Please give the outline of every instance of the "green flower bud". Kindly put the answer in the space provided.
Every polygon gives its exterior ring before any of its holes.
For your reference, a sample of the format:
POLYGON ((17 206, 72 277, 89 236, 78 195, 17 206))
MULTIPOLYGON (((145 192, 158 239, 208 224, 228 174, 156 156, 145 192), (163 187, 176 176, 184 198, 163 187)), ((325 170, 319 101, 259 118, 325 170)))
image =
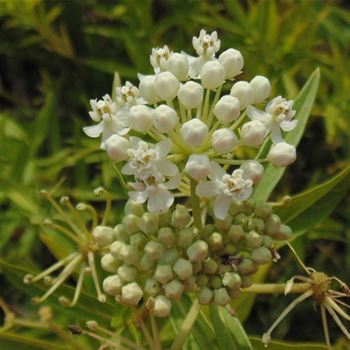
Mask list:
POLYGON ((186 251, 187 255, 190 261, 193 261, 200 262, 207 258, 208 254, 208 245, 205 241, 201 240, 196 240, 186 251))
POLYGON ((260 233, 262 233, 265 227, 265 223, 262 219, 256 218, 252 218, 254 219, 250 219, 247 226, 249 230, 255 230, 260 233))
POLYGON ((143 292, 139 285, 135 282, 132 282, 122 287, 121 300, 124 303, 129 305, 134 306, 138 305, 143 296, 143 292))
POLYGON ((234 218, 234 224, 239 225, 245 226, 248 222, 248 218, 249 219, 245 214, 241 213, 237 214, 234 218))
POLYGON ((220 233, 215 232, 211 234, 211 235, 208 239, 208 243, 211 250, 216 251, 221 250, 223 247, 223 239, 220 233))
POLYGON ((119 265, 120 265, 119 261, 114 258, 112 254, 108 253, 101 257, 101 265, 103 269, 104 270, 108 272, 114 273, 116 272, 119 265))
POLYGON ((162 257, 164 253, 164 249, 163 245, 158 242, 154 241, 149 241, 144 248, 144 250, 150 260, 156 260, 162 257))
POLYGON ((260 248, 253 249, 251 253, 251 257, 254 262, 260 265, 268 263, 272 261, 272 256, 271 252, 268 248, 264 247, 258 247, 260 248))
POLYGON ((133 267, 127 265, 123 265, 119 267, 117 271, 119 278, 125 282, 131 282, 135 280, 136 280, 138 273, 137 269, 133 267))
POLYGON ((267 220, 268 218, 272 213, 272 206, 266 203, 257 203, 255 207, 255 215, 260 218, 264 220, 267 220))
POLYGON ((129 199, 126 203, 124 209, 124 211, 126 215, 131 214, 141 217, 145 210, 143 204, 137 203, 129 199))
POLYGON ((224 275, 224 276, 222 281, 224 286, 228 287, 230 289, 239 289, 241 285, 241 278, 239 274, 231 272, 226 272, 224 275))
POLYGON ((211 301, 213 297, 213 291, 210 289, 206 287, 204 287, 198 292, 197 299, 198 297, 198 302, 203 305, 208 305, 211 301))
POLYGON ((204 239, 209 237, 216 229, 216 227, 212 224, 207 224, 207 226, 206 224, 202 230, 201 230, 200 234, 201 238, 205 238, 204 239))
POLYGON ((171 221, 172 214, 170 210, 167 211, 163 213, 159 214, 158 213, 159 221, 159 227, 165 227, 169 225, 170 225, 171 221))
POLYGON ((171 225, 176 228, 180 229, 184 228, 189 224, 191 220, 191 216, 188 211, 188 210, 185 206, 181 205, 177 205, 176 208, 173 213, 171 220, 171 225))
POLYGON ((104 247, 112 243, 114 239, 114 232, 113 228, 106 226, 96 226, 93 231, 92 234, 96 242, 100 247, 104 247))
POLYGON ((234 255, 237 251, 237 246, 232 243, 229 243, 224 246, 223 253, 226 255, 234 255))
POLYGON ((229 230, 227 234, 228 239, 232 241, 233 243, 237 243, 241 241, 245 235, 245 233, 241 225, 232 225, 229 230))
POLYGON ((134 246, 142 250, 147 242, 147 240, 143 233, 139 232, 137 233, 135 233, 130 236, 130 245, 134 246))
POLYGON ((255 201, 253 199, 249 199, 243 203, 243 212, 247 215, 251 215, 253 213, 255 206, 255 201))
POLYGON ((225 231, 228 230, 233 220, 232 216, 227 214, 224 220, 217 219, 216 216, 214 219, 216 226, 219 230, 225 231))
POLYGON ((248 249, 253 249, 261 246, 263 242, 263 236, 258 233, 255 231, 251 231, 247 234, 246 234, 244 242, 244 246, 248 249))
POLYGON ((202 263, 200 262, 192 262, 193 269, 193 273, 196 274, 202 271, 202 263))
POLYGON ((183 284, 180 281, 176 279, 173 280, 165 285, 164 287, 165 295, 167 298, 176 300, 180 299, 181 295, 183 294, 184 288, 183 284))
POLYGON ((247 258, 243 258, 241 262, 238 266, 238 270, 241 275, 251 274, 257 272, 258 268, 257 264, 254 263, 251 259, 247 258))
POLYGON ((177 243, 178 246, 184 248, 186 248, 190 246, 193 241, 194 237, 194 235, 193 228, 186 228, 188 229, 183 229, 178 232, 177 243))
POLYGON ((274 241, 270 236, 264 235, 263 238, 263 246, 270 249, 273 247, 275 242, 274 241))
POLYGON ((281 221, 278 215, 274 214, 271 214, 269 218, 267 219, 265 229, 266 233, 271 236, 277 235, 280 231, 281 227, 281 221))
POLYGON ((222 287, 222 278, 218 275, 214 275, 216 276, 211 277, 210 282, 210 286, 214 289, 218 289, 222 287))
POLYGON ((139 226, 142 231, 147 235, 156 233, 158 230, 159 224, 159 220, 157 215, 155 214, 146 212, 146 213, 143 214, 140 221, 139 222, 139 226))
POLYGON ((172 305, 170 300, 164 296, 162 295, 158 295, 154 300, 155 302, 153 310, 154 315, 157 317, 164 318, 162 317, 167 317, 170 315, 171 307, 172 305))
POLYGON ((138 249, 134 246, 129 245, 125 245, 120 248, 118 253, 120 260, 121 260, 126 264, 130 265, 134 265, 138 263, 139 257, 140 254, 138 249))
POLYGON ((192 276, 193 272, 193 268, 191 262, 182 258, 181 258, 177 260, 173 267, 173 269, 175 273, 179 278, 180 280, 184 280, 192 276))
POLYGON ((235 299, 239 298, 241 294, 241 290, 239 289, 228 289, 228 293, 231 299, 235 299))
POLYGON ((218 268, 218 265, 216 261, 209 257, 203 261, 203 272, 209 274, 215 274, 218 268))
POLYGON ((242 282, 241 284, 241 288, 246 288, 250 287, 253 283, 253 276, 250 274, 245 274, 247 275, 242 275, 241 278, 242 282))
POLYGON ((224 306, 230 301, 230 297, 227 292, 226 289, 227 288, 222 288, 214 290, 214 298, 213 300, 215 304, 219 305, 224 306))
POLYGON ((202 287, 207 286, 207 285, 209 281, 209 276, 205 274, 198 274, 196 278, 196 284, 200 287, 202 287))
POLYGON ((173 265, 179 257, 180 256, 178 251, 177 248, 173 247, 175 248, 170 248, 165 250, 163 255, 158 261, 159 264, 166 264, 173 265))
POLYGON ((195 285, 196 279, 194 276, 190 276, 190 277, 182 281, 183 283, 184 288, 185 292, 189 293, 189 292, 193 291, 195 285))
POLYGON ((139 270, 143 272, 148 271, 154 267, 155 263, 155 261, 154 260, 150 260, 147 254, 143 254, 138 265, 139 270))
POLYGON ((145 293, 146 293, 151 296, 154 296, 160 293, 162 290, 160 283, 154 279, 150 278, 148 278, 145 282, 144 289, 145 293))
POLYGON ((119 295, 123 286, 123 282, 121 280, 118 275, 112 275, 107 277, 103 280, 103 289, 105 292, 106 293, 113 296, 119 295))
POLYGON ((134 233, 138 231, 139 231, 139 225, 140 219, 138 216, 131 214, 129 214, 124 217, 122 222, 125 227, 127 233, 130 234, 134 233))
POLYGON ((232 266, 229 264, 220 264, 217 271, 218 274, 221 275, 225 274, 227 272, 232 270, 232 266))
POLYGON ((272 235, 271 236, 277 240, 289 240, 292 236, 293 233, 290 227, 282 224, 280 227, 280 228, 279 232, 272 235))
POLYGON ((118 259, 120 258, 120 254, 119 253, 122 247, 128 246, 123 242, 119 241, 115 241, 115 243, 114 241, 110 247, 110 251, 113 257, 118 259))
POLYGON ((126 243, 130 242, 129 241, 129 235, 126 230, 125 225, 121 224, 119 224, 114 227, 114 234, 115 240, 120 241, 126 243))
POLYGON ((174 274, 170 265, 158 265, 156 268, 156 270, 153 277, 161 283, 164 284, 168 283, 168 282, 174 278, 174 274))
POLYGON ((176 239, 175 235, 173 231, 170 227, 162 227, 158 232, 157 238, 162 245, 167 248, 173 247, 176 243, 176 239))
POLYGON ((233 201, 233 202, 230 207, 229 211, 230 215, 234 216, 243 211, 243 206, 244 206, 243 202, 239 201, 233 201))

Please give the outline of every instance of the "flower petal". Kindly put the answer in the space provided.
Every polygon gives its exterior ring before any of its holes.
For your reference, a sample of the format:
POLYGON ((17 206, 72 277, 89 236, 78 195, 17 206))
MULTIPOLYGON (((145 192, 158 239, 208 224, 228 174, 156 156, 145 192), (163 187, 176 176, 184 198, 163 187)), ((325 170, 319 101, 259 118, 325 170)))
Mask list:
POLYGON ((156 213, 161 213, 169 209, 171 205, 172 205, 174 201, 174 197, 167 189, 162 186, 157 186, 157 187, 149 191, 148 196, 149 194, 147 208, 149 212, 156 213))
POLYGON ((161 159, 153 161, 153 163, 161 174, 165 176, 170 176, 170 177, 174 176, 178 173, 178 169, 177 166, 170 161, 166 159, 161 159))
POLYGON ((226 172, 220 165, 213 161, 211 163, 210 161, 211 168, 210 175, 209 173, 209 178, 213 180, 218 179, 220 179, 221 181, 222 177, 226 174, 226 172))
POLYGON ((296 127, 297 123, 297 120, 293 120, 289 121, 283 121, 280 123, 280 127, 283 131, 287 132, 292 130, 296 127))
POLYGON ((237 200, 242 201, 243 201, 247 199, 251 196, 252 192, 252 187, 248 187, 248 188, 243 189, 240 191, 236 191, 234 194, 234 196, 237 200))
POLYGON ((146 191, 141 192, 135 191, 130 191, 129 193, 128 191, 129 198, 133 201, 137 203, 143 203, 147 200, 148 194, 148 192, 146 191))
POLYGON ((268 124, 269 123, 271 119, 271 115, 270 114, 260 110, 250 105, 249 105, 246 110, 247 116, 252 120, 257 120, 263 122, 264 124, 268 124))
POLYGON ((97 124, 92 126, 83 127, 83 132, 88 136, 94 138, 96 138, 100 136, 103 130, 103 122, 101 122, 97 124))
POLYGON ((215 182, 211 181, 207 181, 209 182, 205 182, 199 183, 196 187, 196 195, 200 197, 212 197, 217 195, 218 194, 218 190, 216 185, 215 182))
POLYGON ((278 143, 283 142, 283 138, 282 137, 280 128, 278 124, 273 124, 271 127, 271 136, 273 143, 278 143))
POLYGON ((230 205, 232 201, 231 197, 225 196, 221 196, 217 198, 214 203, 214 215, 219 219, 223 220, 226 218, 230 205))
POLYGON ((179 185, 181 181, 181 177, 179 173, 173 177, 168 181, 164 183, 164 186, 168 189, 174 189, 178 188, 179 185))
POLYGON ((158 150, 158 154, 159 158, 163 158, 171 151, 172 145, 172 144, 169 138, 167 138, 157 143, 156 148, 158 150))

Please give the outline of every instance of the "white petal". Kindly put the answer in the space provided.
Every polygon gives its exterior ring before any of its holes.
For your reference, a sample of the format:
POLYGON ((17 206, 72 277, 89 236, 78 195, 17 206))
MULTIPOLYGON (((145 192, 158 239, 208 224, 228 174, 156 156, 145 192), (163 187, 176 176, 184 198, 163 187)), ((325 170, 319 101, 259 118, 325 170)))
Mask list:
POLYGON ((166 156, 171 150, 172 146, 171 142, 169 138, 166 138, 157 144, 156 147, 158 150, 159 159, 160 158, 162 158, 166 156))
POLYGON ((103 130, 103 122, 101 122, 97 124, 92 126, 83 127, 83 130, 86 135, 93 138, 96 138, 100 136, 103 130))
POLYGON ((143 203, 147 200, 148 194, 148 192, 146 191, 141 192, 135 191, 130 191, 129 193, 128 191, 129 198, 133 201, 137 203, 143 203))
POLYGON ((266 124, 269 123, 270 119, 271 119, 271 115, 254 107, 250 105, 249 105, 246 110, 246 112, 248 116, 251 120, 257 120, 262 122, 266 124))
POLYGON ((248 187, 250 188, 247 188, 238 192, 235 192, 235 198, 240 201, 243 201, 247 199, 251 196, 252 192, 252 187, 248 187))
POLYGON ((273 143, 278 143, 283 142, 283 140, 280 129, 279 125, 275 124, 274 123, 271 127, 271 136, 273 143))
POLYGON ((178 169, 177 166, 170 161, 166 159, 159 159, 161 160, 156 160, 153 162, 159 172, 163 174, 165 176, 174 176, 178 173, 178 169))
POLYGON ((280 124, 280 126, 282 130, 287 132, 292 130, 296 127, 297 123, 297 120, 294 120, 290 121, 282 121, 280 124))
POLYGON ((135 136, 131 136, 130 139, 129 138, 131 148, 135 149, 139 148, 138 147, 139 142, 143 141, 139 138, 135 136))
POLYGON ((197 196, 202 197, 212 197, 217 195, 218 193, 218 191, 217 187, 213 181, 207 181, 209 182, 205 182, 199 183, 196 187, 196 192, 197 196))
POLYGON ((160 213, 166 211, 172 205, 174 201, 174 197, 173 196, 166 188, 159 186, 156 189, 149 192, 149 195, 147 208, 149 212, 156 213, 160 213))
POLYGON ((222 178, 226 173, 226 171, 219 165, 215 162, 212 161, 210 164, 211 164, 211 171, 209 176, 212 180, 217 179, 222 179, 222 178))
POLYGON ((135 171, 133 168, 132 169, 128 163, 126 164, 125 164, 121 170, 121 173, 125 175, 133 175, 135 171))
POLYGON ((172 177, 169 181, 164 183, 164 186, 168 189, 174 189, 178 188, 179 185, 181 181, 181 177, 180 174, 175 175, 177 176, 172 177))
POLYGON ((229 209, 230 205, 232 201, 231 197, 225 196, 221 196, 217 198, 214 203, 214 215, 219 219, 223 220, 225 219, 229 209))

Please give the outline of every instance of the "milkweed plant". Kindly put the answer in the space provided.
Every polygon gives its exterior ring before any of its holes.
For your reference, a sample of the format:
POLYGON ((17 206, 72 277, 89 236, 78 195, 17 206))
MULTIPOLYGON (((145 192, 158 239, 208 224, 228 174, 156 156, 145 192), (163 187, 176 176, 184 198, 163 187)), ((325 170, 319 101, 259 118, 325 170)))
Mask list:
POLYGON ((350 295, 348 286, 338 279, 304 266, 288 241, 293 240, 293 231, 278 215, 276 208, 289 205, 291 198, 287 196, 274 204, 258 197, 256 192, 279 180, 285 168, 296 161, 296 139, 289 136, 303 131, 306 122, 297 116, 304 107, 280 95, 272 96, 269 78, 258 75, 247 81, 239 80, 245 61, 240 51, 230 48, 220 53, 220 40, 216 32, 201 30, 198 37, 192 39, 195 56, 182 52, 174 52, 167 46, 151 49, 150 60, 154 75, 138 74, 138 87, 127 81, 125 85, 115 87, 113 94, 90 100, 91 109, 89 113, 92 125, 82 128, 87 137, 100 139, 101 152, 106 152, 115 170, 119 188, 129 197, 123 205, 124 215, 119 223, 111 222, 112 197, 106 188, 96 188, 95 194, 104 198, 107 204, 103 213, 88 203, 74 204, 66 195, 58 199, 49 191, 40 191, 41 196, 51 204, 56 214, 42 223, 42 230, 52 229, 74 242, 75 250, 39 274, 27 274, 23 283, 30 284, 42 281, 47 288, 43 294, 33 299, 33 303, 43 303, 69 279, 76 282, 71 298, 60 294, 59 301, 64 308, 77 306, 86 279, 92 279, 97 302, 119 303, 132 313, 132 321, 139 333, 138 337, 126 336, 99 325, 96 320, 88 320, 86 326, 71 325, 72 334, 85 334, 100 341, 102 349, 181 349, 190 335, 197 318, 213 307, 223 320, 236 317, 232 302, 240 298, 243 293, 299 293, 261 338, 266 347, 271 340, 271 333, 288 313, 307 298, 313 298, 321 313, 326 344, 331 349, 326 315, 333 319, 345 336, 350 339, 346 323, 350 318, 345 309, 350 307, 343 300, 350 295), (304 269, 305 276, 294 276, 284 284, 260 284, 253 281, 261 266, 280 262, 278 248, 288 245, 304 269), (173 309, 185 297, 191 305, 171 340, 163 338, 159 325, 172 318, 173 309), (275 177, 263 180, 272 171, 275 177))

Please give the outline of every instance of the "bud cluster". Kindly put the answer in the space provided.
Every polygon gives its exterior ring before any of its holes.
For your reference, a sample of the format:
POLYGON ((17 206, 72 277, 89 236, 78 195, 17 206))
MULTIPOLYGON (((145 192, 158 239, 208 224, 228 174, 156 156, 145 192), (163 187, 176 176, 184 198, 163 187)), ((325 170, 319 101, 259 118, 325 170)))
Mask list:
POLYGON ((154 315, 158 317, 168 316, 171 310, 172 301, 177 300, 185 293, 195 293, 201 304, 215 303, 224 306, 233 298, 240 296, 240 290, 251 285, 253 275, 258 271, 259 265, 266 264, 278 258, 278 254, 274 251, 275 241, 289 239, 292 233, 289 227, 282 224, 280 219, 267 204, 256 204, 251 200, 244 202, 236 202, 230 205, 229 213, 224 220, 219 220, 210 212, 207 216, 206 224, 199 230, 194 226, 192 216, 185 206, 177 205, 174 210, 159 215, 145 211, 143 206, 129 200, 126 205, 124 219, 114 229, 115 240, 110 246, 110 250, 101 260, 103 269, 111 274, 103 282, 104 291, 115 298, 117 302, 132 306, 136 306, 150 298, 154 299, 154 315))

